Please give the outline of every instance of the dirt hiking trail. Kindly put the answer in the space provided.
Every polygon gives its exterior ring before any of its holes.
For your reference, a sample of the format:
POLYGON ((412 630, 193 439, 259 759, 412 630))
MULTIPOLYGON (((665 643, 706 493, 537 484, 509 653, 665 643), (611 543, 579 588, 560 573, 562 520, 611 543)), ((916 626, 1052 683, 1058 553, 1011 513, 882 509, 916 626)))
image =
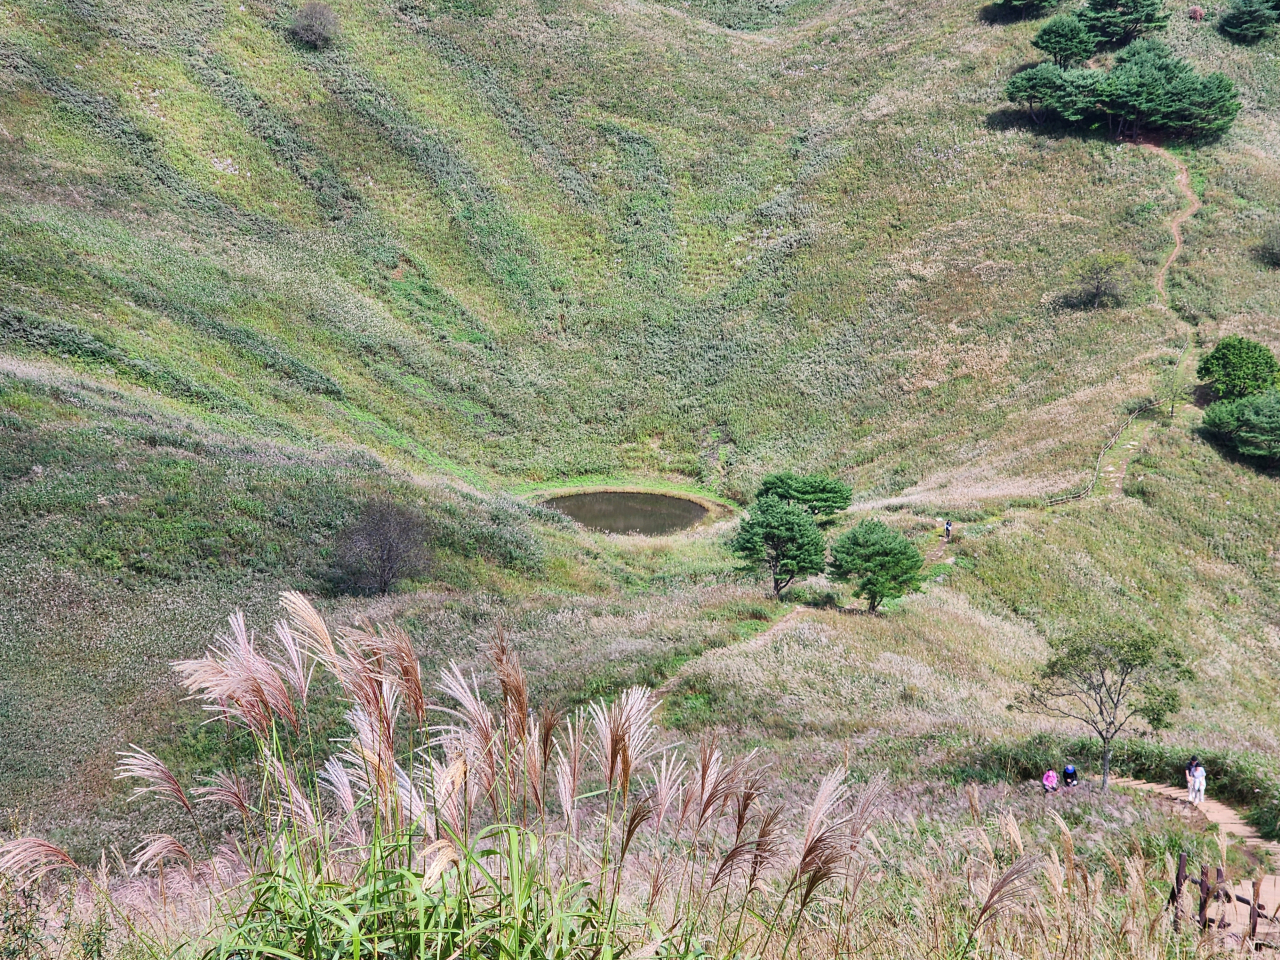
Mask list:
MULTIPOLYGON (((1186 789, 1123 777, 1112 777, 1112 786, 1132 789, 1154 794, 1173 802, 1180 813, 1190 813, 1193 809, 1218 828, 1221 834, 1234 838, 1255 854, 1271 855, 1273 864, 1280 859, 1280 843, 1264 840, 1253 826, 1244 821, 1236 810, 1216 800, 1207 799, 1192 808, 1186 799, 1186 789)), ((1266 917, 1259 920, 1258 939, 1273 944, 1280 943, 1280 923, 1276 920, 1280 911, 1280 876, 1270 874, 1263 877, 1259 895, 1259 902, 1265 906, 1266 917)), ((1237 901, 1227 907, 1228 934, 1247 934, 1249 922, 1249 908, 1237 901)), ((1246 899, 1252 896, 1251 879, 1241 879, 1231 884, 1232 893, 1246 899)), ((1199 865, 1188 864, 1188 874, 1198 876, 1199 865)))
POLYGON ((1175 184, 1188 202, 1187 206, 1173 216, 1169 221, 1168 226, 1176 244, 1155 277, 1155 286, 1162 306, 1167 306, 1165 282, 1168 271, 1185 247, 1181 226, 1201 209, 1202 203, 1192 187, 1189 170, 1181 160, 1162 147, 1147 141, 1141 143, 1142 148, 1154 153, 1169 161, 1177 170, 1175 184))

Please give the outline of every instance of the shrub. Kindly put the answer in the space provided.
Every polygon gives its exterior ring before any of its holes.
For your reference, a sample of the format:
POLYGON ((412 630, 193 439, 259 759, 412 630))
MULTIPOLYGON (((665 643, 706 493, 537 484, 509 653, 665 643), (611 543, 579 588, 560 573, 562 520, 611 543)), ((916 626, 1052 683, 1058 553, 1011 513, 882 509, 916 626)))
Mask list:
POLYGON ((916 547, 899 532, 876 520, 863 520, 832 544, 832 572, 840 579, 857 578, 857 595, 868 599, 870 611, 874 613, 883 600, 899 598, 920 588, 923 559, 916 547))
POLYGON ((339 533, 335 550, 335 572, 340 585, 359 593, 387 594, 399 580, 420 576, 427 568, 425 545, 429 531, 428 523, 420 511, 414 507, 386 499, 376 499, 365 504, 358 518, 339 533))
POLYGON ((1242 455, 1280 461, 1280 390, 1273 389, 1234 400, 1224 400, 1213 404, 1206 410, 1203 422, 1205 429, 1222 436, 1242 455))
POLYGON ((1200 76, 1187 60, 1174 56, 1168 46, 1157 40, 1141 39, 1119 53, 1102 89, 1101 109, 1120 118, 1120 133, 1135 133, 1146 127, 1168 130, 1185 137, 1216 137, 1226 132, 1241 107, 1232 81, 1219 72, 1200 76))
POLYGON ((1232 335, 1224 338, 1199 363, 1196 373, 1201 380, 1213 385, 1219 398, 1230 400, 1269 390, 1277 385, 1277 376, 1280 372, 1280 364, 1271 350, 1259 342, 1243 337, 1232 335))
POLYGON ((811 514, 801 506, 766 495, 756 501, 748 517, 741 522, 737 533, 730 543, 730 549, 738 556, 752 563, 765 565, 771 574, 773 591, 775 598, 798 576, 805 576, 822 572, 825 565, 825 542, 811 514))
POLYGON ((1074 265, 1070 276, 1077 286, 1076 297, 1078 303, 1096 309, 1106 304, 1118 304, 1122 303, 1121 278, 1130 260, 1126 255, 1100 252, 1090 254, 1074 265))
POLYGON ((1097 46, 1097 39, 1084 25, 1079 18, 1071 14, 1061 14, 1050 18, 1032 40, 1032 45, 1050 55, 1057 66, 1064 68, 1085 60, 1092 56, 1097 46))
POLYGON ((335 41, 338 34, 339 22, 336 14, 328 4, 311 0, 296 11, 289 33, 291 37, 299 43, 317 50, 325 49, 335 41))
POLYGON ((1218 31, 1237 44, 1253 44, 1267 37, 1272 31, 1279 15, 1271 0, 1232 0, 1231 5, 1218 21, 1218 31))
POLYGON ((1098 41, 1120 45, 1129 43, 1144 33, 1165 28, 1171 16, 1164 10, 1164 0, 1089 0, 1078 14, 1080 21, 1098 41))
POLYGON ((1275 268, 1280 268, 1280 224, 1274 224, 1265 231, 1261 241, 1256 249, 1257 257, 1264 265, 1275 268))

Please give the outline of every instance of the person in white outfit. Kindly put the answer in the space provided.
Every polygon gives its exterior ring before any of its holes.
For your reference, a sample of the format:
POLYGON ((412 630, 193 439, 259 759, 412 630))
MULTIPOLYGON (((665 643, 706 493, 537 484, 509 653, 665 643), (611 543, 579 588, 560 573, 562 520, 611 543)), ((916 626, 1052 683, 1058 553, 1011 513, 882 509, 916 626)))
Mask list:
POLYGON ((1197 762, 1194 768, 1192 786, 1192 797, 1191 802, 1194 804, 1200 804, 1205 800, 1206 771, 1202 764, 1197 762))
POLYGON ((1186 764, 1185 769, 1185 775, 1187 790, 1187 803, 1195 803, 1194 771, 1199 762, 1198 756, 1193 755, 1186 764))

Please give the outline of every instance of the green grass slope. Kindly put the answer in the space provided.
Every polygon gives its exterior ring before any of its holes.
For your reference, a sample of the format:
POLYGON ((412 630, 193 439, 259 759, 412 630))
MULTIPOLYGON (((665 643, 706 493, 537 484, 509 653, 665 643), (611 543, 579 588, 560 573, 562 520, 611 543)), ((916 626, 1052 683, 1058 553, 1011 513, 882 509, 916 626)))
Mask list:
POLYGON ((83 814, 109 792, 110 751, 135 736, 154 744, 192 723, 168 681, 167 661, 196 651, 236 605, 265 627, 279 588, 322 589, 335 531, 379 491, 423 501, 440 542, 427 593, 371 607, 333 600, 338 616, 405 616, 432 659, 473 656, 497 617, 516 617, 547 688, 566 703, 631 682, 678 682, 677 724, 700 729, 734 698, 760 737, 868 737, 883 713, 898 734, 1018 729, 1001 704, 1046 635, 1090 605, 1129 611, 1188 641, 1202 661, 1193 729, 1228 746, 1273 749, 1273 479, 1190 438, 1193 421, 1149 429, 1117 499, 1096 498, 1053 515, 1015 508, 1084 480, 1102 441, 1192 340, 1241 331, 1279 347, 1280 274, 1258 263, 1252 247, 1280 213, 1279 40, 1241 49, 1175 9, 1167 40, 1204 69, 1224 69, 1239 86, 1245 109, 1222 142, 1177 149, 1205 206, 1184 227, 1187 246, 1168 277, 1171 310, 1155 306, 1154 276, 1173 244, 1165 222, 1183 204, 1166 159, 1128 143, 1029 126, 1001 97, 1009 74, 1034 58, 1035 21, 987 24, 973 2, 702 0, 616 4, 595 0, 338 0, 339 41, 317 53, 287 38, 292 4, 270 0, 10 0, 0 7, 0 712, 0 805, 59 795, 83 814), (958 508, 982 518, 948 582, 875 627, 830 620, 793 649, 739 645, 777 614, 735 575, 719 527, 642 544, 572 531, 502 493, 628 480, 745 499, 766 470, 829 469, 854 484, 859 501, 958 508), (1069 266, 1095 249, 1133 258, 1124 306, 1088 311, 1069 306, 1069 266), (851 653, 833 674, 824 661, 828 634, 851 653), (773 671, 772 700, 742 679, 773 671), (1240 652, 1223 667, 1210 654, 1227 642, 1240 652))

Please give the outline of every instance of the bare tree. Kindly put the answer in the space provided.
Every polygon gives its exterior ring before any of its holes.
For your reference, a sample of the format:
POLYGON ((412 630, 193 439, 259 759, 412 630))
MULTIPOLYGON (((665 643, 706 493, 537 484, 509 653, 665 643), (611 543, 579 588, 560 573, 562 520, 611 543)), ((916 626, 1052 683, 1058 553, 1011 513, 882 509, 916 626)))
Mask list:
POLYGON ((337 38, 339 23, 336 13, 325 3, 312 0, 303 5, 295 14, 289 33, 296 41, 306 46, 319 50, 329 46, 337 38))
POLYGON ((347 586, 359 592, 387 594, 398 580, 421 575, 427 568, 426 541, 430 532, 429 524, 420 511, 414 507, 386 499, 375 499, 366 503, 357 519, 346 527, 338 536, 335 553, 337 573, 347 586))
POLYGON ((1130 261, 1126 255, 1095 252, 1090 254, 1077 263, 1071 270, 1071 276, 1077 285, 1077 303, 1096 309, 1106 303, 1119 303, 1122 298, 1121 280, 1130 261))

